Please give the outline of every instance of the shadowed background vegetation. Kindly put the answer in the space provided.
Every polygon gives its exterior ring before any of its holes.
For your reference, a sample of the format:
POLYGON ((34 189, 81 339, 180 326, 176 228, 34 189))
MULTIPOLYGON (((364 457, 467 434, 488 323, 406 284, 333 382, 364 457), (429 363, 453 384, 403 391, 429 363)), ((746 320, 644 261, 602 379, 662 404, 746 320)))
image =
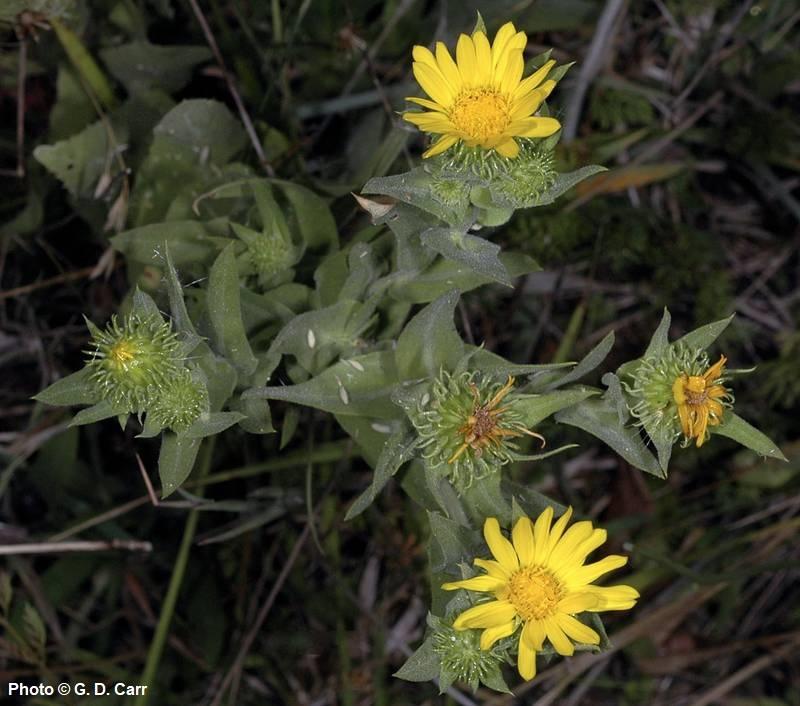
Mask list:
MULTIPOLYGON (((537 2, 300 2, 96 0, 82 6, 47 0, 10 3, 0 16, 0 363, 0 545, 80 539, 102 543, 74 554, 7 555, 0 590, 0 680, 140 681, 175 561, 187 562, 150 703, 311 704, 477 703, 786 706, 800 704, 800 605, 797 600, 800 512, 800 258, 800 127, 800 14, 793 2, 541 0, 537 2), (129 182, 143 159, 152 127, 173 104, 188 97, 222 100, 249 128, 248 141, 231 149, 256 172, 302 183, 329 201, 344 242, 368 222, 350 195, 369 178, 407 169, 419 159, 424 138, 398 121, 404 96, 418 93, 410 73, 410 47, 471 30, 478 9, 492 31, 509 18, 528 33, 532 55, 552 46, 559 63, 577 61, 549 101, 565 127, 557 154, 562 170, 596 162, 610 167, 552 206, 519 213, 494 239, 532 255, 543 268, 508 288, 492 284, 464 296, 456 320, 463 337, 522 364, 576 360, 613 329, 618 341, 606 370, 640 355, 668 304, 676 336, 706 321, 737 313, 719 348, 736 368, 758 368, 736 382, 737 410, 779 442, 790 463, 766 461, 724 439, 674 454, 667 482, 644 475, 579 430, 542 425, 550 447, 579 440, 581 451, 513 467, 513 478, 568 503, 609 530, 613 548, 631 555, 631 582, 643 595, 635 611, 606 619, 614 650, 541 666, 538 678, 507 696, 403 682, 391 676, 423 637, 427 599, 422 511, 393 485, 360 517, 345 524, 345 511, 372 473, 331 418, 274 404, 275 427, 298 429, 282 449, 280 434, 252 437, 231 430, 200 459, 210 472, 202 484, 191 478, 184 488, 218 502, 198 512, 185 494, 154 505, 143 478, 156 464, 158 445, 111 421, 68 429, 69 413, 30 401, 41 388, 82 366, 88 335, 82 316, 101 325, 114 313, 134 281, 145 289, 152 272, 126 264, 107 239, 148 207, 146 197, 130 193, 129 182), (33 149, 77 135, 67 159, 46 171, 46 154, 33 149), (76 72, 70 30, 97 60, 98 76, 76 72), (199 523, 193 543, 180 547, 186 522, 199 523), (97 140, 103 141, 106 160, 91 162, 97 140), (101 116, 109 131, 85 132, 101 116)), ((164 166, 149 165, 167 182, 177 177, 164 166)))

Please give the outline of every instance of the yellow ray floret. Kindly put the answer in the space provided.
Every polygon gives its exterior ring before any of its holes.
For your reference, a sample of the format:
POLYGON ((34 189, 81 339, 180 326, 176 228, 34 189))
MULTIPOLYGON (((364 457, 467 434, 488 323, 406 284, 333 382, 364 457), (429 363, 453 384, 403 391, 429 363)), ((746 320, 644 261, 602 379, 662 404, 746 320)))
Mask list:
POLYGON ((708 437, 708 427, 720 425, 724 409, 724 403, 730 396, 728 390, 720 383, 727 359, 722 355, 718 361, 701 375, 693 375, 681 374, 673 383, 673 397, 678 409, 679 419, 684 436, 688 440, 695 438, 697 447, 701 447, 708 437))
POLYGON ((545 80, 556 61, 550 60, 530 76, 523 80, 524 63, 523 54, 527 41, 526 33, 518 32, 510 21, 499 29, 491 46, 484 31, 476 31, 470 36, 462 34, 457 42, 455 62, 444 44, 437 41, 435 54, 422 45, 413 48, 413 70, 415 79, 431 99, 413 97, 406 99, 429 110, 420 112, 405 112, 402 117, 426 132, 440 136, 422 157, 431 157, 444 151, 460 141, 469 146, 495 150, 504 157, 516 157, 520 149, 514 137, 548 137, 560 128, 559 120, 549 117, 533 116, 556 85, 554 80, 545 80))
POLYGON ((463 589, 492 594, 495 599, 480 603, 460 614, 453 623, 454 629, 482 629, 480 648, 488 651, 496 641, 513 634, 519 628, 518 672, 527 681, 536 675, 536 654, 547 639, 559 654, 568 656, 574 653, 574 643, 597 645, 601 641, 598 633, 574 617, 578 613, 631 609, 640 595, 628 585, 596 586, 591 583, 603 575, 626 564, 627 557, 613 554, 593 563, 585 564, 588 555, 606 541, 606 531, 594 528, 589 521, 578 522, 566 529, 572 514, 571 507, 553 524, 553 509, 549 506, 534 522, 523 516, 514 524, 510 541, 502 534, 497 518, 488 518, 484 525, 484 536, 494 560, 475 559, 475 564, 487 573, 469 579, 442 584, 445 590, 463 589))

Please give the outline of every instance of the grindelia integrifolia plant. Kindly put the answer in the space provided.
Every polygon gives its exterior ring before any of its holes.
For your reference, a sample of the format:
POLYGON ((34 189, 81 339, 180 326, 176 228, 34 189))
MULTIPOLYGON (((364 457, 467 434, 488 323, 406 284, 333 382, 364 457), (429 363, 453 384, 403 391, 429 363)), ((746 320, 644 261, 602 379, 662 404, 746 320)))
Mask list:
MULTIPOLYGON (((639 595, 631 585, 598 585, 595 581, 628 562, 623 555, 590 556, 606 542, 606 532, 586 521, 570 522, 573 511, 508 478, 508 465, 568 451, 546 447, 542 423, 570 425, 598 437, 637 469, 665 478, 674 446, 711 444, 713 435, 727 436, 767 457, 783 458, 777 446, 734 412, 735 371, 724 355, 708 352, 732 319, 713 322, 670 342, 668 311, 641 357, 603 375, 603 389, 579 382, 603 363, 615 340, 612 332, 578 363, 513 362, 462 340, 453 323, 461 294, 493 282, 512 287, 516 278, 537 269, 536 263, 520 253, 503 252, 491 237, 519 209, 545 206, 603 168, 590 165, 569 173, 557 173, 553 156, 561 128, 546 102, 568 69, 543 53, 525 64, 526 35, 507 22, 490 40, 481 20, 472 33, 460 35, 454 54, 443 44, 413 48, 413 72, 426 97, 411 97, 403 119, 433 136, 420 165, 406 173, 370 178, 357 198, 373 224, 342 243, 325 200, 299 184, 260 177, 233 159, 244 143, 242 131, 224 105, 189 99, 172 108, 154 128, 149 150, 135 174, 127 225, 111 242, 127 261, 134 285, 121 313, 103 328, 90 322, 85 368, 42 391, 37 399, 53 405, 84 405, 72 424, 134 416, 143 437, 161 436, 159 471, 164 496, 176 491, 190 475, 203 438, 223 432, 273 433, 270 405, 311 407, 332 415, 375 471, 370 484, 349 508, 348 519, 363 512, 396 473, 428 512, 432 598, 426 638, 397 676, 411 680, 437 679, 442 690, 456 680, 507 691, 501 668, 510 663, 525 681, 536 676, 537 659, 608 647, 600 613, 633 608, 639 595)), ((53 167, 55 145, 41 160, 53 167)))

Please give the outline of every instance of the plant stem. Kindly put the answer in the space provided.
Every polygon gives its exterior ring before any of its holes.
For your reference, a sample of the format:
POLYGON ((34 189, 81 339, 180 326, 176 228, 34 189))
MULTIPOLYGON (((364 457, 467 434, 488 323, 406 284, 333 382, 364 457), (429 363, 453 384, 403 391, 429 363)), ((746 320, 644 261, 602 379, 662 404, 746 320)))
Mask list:
MULTIPOLYGON (((166 595, 162 607, 155 633, 149 649, 145 666, 139 684, 146 687, 145 693, 137 697, 134 706, 146 706, 153 691, 153 686, 168 635, 171 622, 184 577, 199 518, 199 512, 192 509, 187 518, 181 543, 175 562, 166 595)), ((209 473, 215 437, 205 439, 197 477, 199 481, 209 473)), ((200 488, 197 494, 202 495, 204 489, 200 488)))
POLYGON ((81 40, 73 31, 54 17, 50 17, 49 22, 68 57, 86 83, 94 93, 97 99, 106 110, 115 107, 116 101, 110 82, 81 40))
POLYGON ((584 302, 580 302, 573 312, 563 337, 550 363, 561 363, 568 360, 576 343, 578 335, 583 324, 584 318, 586 311, 586 306, 584 302))
POLYGON ((247 478, 265 473, 288 469, 309 464, 315 464, 336 462, 353 455, 352 444, 349 440, 344 440, 321 445, 311 452, 305 450, 289 454, 259 463, 218 472, 206 478, 198 478, 184 484, 184 488, 199 487, 224 482, 235 479, 247 478))

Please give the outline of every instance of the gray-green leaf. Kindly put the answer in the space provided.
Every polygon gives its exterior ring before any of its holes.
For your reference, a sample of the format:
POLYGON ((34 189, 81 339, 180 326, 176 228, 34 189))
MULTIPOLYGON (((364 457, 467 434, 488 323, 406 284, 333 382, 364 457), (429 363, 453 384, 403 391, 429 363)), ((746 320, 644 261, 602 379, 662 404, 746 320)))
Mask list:
POLYGON ((644 355, 645 358, 654 355, 660 354, 669 344, 668 334, 671 321, 671 314, 665 306, 661 322, 653 335, 644 355))
POLYGON ((396 350, 397 367, 403 379, 412 379, 437 376, 442 368, 451 371, 463 355, 463 343, 456 330, 453 319, 455 309, 459 296, 458 291, 452 291, 440 297, 420 311, 407 325, 398 340, 396 350))
POLYGON ((551 415, 578 403, 594 395, 599 394, 597 390, 586 388, 580 388, 553 392, 541 395, 523 395, 515 400, 514 409, 520 411, 524 418, 523 424, 528 427, 534 427, 551 415))
POLYGON ((434 650, 433 639, 429 635, 420 646, 408 659, 405 663, 398 671, 394 673, 394 676, 408 681, 417 682, 431 681, 439 675, 440 667, 440 661, 438 656, 434 650))
POLYGON ((734 413, 727 410, 724 416, 722 423, 718 426, 710 428, 712 433, 728 437, 763 456, 787 461, 786 457, 774 442, 762 432, 734 413))
POLYGON ((684 344, 687 348, 698 349, 706 349, 721 335, 734 318, 734 314, 725 318, 700 327, 688 333, 676 341, 675 344, 684 344))
POLYGON ((231 243, 218 257, 210 271, 207 298, 208 311, 211 321, 214 341, 218 349, 230 359, 242 375, 247 376, 253 373, 258 363, 251 349, 243 324, 239 292, 240 284, 235 255, 235 244, 231 243))
MULTIPOLYGON (((614 345, 615 335, 613 331, 603 338, 574 368, 551 382, 544 385, 543 389, 549 391, 578 380, 592 371, 603 362, 614 345)), ((533 389, 539 389, 543 384, 535 380, 532 385, 533 389)))
POLYGON ((109 128, 99 121, 90 125, 74 136, 51 145, 38 145, 33 152, 34 158, 62 182, 64 186, 73 197, 92 198, 99 180, 111 162, 110 153, 124 144, 127 139, 127 132, 123 126, 115 126, 114 131, 116 143, 112 144, 109 137, 109 128))
POLYGON ((232 426, 247 416, 239 412, 212 412, 206 416, 202 416, 189 427, 182 435, 188 438, 199 439, 219 433, 232 426))
POLYGON ((432 572, 440 572, 456 566, 463 561, 472 559, 471 553, 478 534, 436 512, 429 512, 428 515, 431 528, 430 553, 430 568, 432 572))
POLYGON ((211 58, 211 52, 207 47, 186 45, 174 46, 157 45, 146 41, 135 41, 130 43, 100 50, 100 55, 112 74, 131 92, 141 90, 152 86, 171 93, 183 87, 191 77, 194 66, 211 58))
POLYGON ((447 228, 431 228, 421 234, 421 241, 423 245, 431 249, 448 259, 464 264, 478 274, 508 286, 512 285, 511 277, 507 269, 499 259, 500 246, 485 239, 465 232, 461 228, 451 227, 447 228))
POLYGON ((190 474, 192 470, 201 444, 201 440, 177 435, 171 432, 165 432, 162 438, 159 460, 159 474, 162 486, 162 497, 166 497, 178 489, 190 474))
POLYGON ((99 401, 100 397, 91 381, 91 372, 87 367, 57 381, 34 396, 34 399, 49 405, 58 406, 93 404, 99 401))
POLYGON ((378 494, 404 463, 414 456, 418 442, 416 434, 402 428, 394 432, 387 440, 376 465, 372 481, 368 488, 353 502, 344 519, 349 520, 359 515, 374 501, 378 494))
POLYGON ((217 101, 204 99, 191 99, 183 101, 164 116, 154 130, 155 136, 162 136, 191 148, 198 156, 205 155, 207 159, 219 165, 227 163, 233 155, 240 151, 246 143, 246 134, 239 122, 225 105, 217 101))
POLYGON ((113 406, 110 402, 103 400, 96 404, 77 413, 69 423, 69 427, 91 424, 109 418, 118 416, 122 414, 127 418, 126 410, 122 410, 118 407, 113 406))
POLYGON ((552 186, 540 195, 532 200, 529 206, 544 206, 552 203, 559 197, 584 180, 598 173, 607 171, 607 168, 599 165, 589 165, 571 172, 558 175, 555 180, 552 186))
POLYGON ((606 399, 587 400, 559 412, 556 416, 556 421, 583 429, 603 441, 635 467, 662 478, 665 476, 657 460, 645 446, 636 428, 626 426, 620 423, 616 408, 610 400, 606 399))
POLYGON ((391 401, 391 394, 399 380, 393 352, 380 351, 342 360, 310 380, 296 385, 254 388, 243 393, 242 399, 272 399, 283 400, 316 408, 339 415, 364 416, 386 419, 399 419, 403 417, 402 410, 391 401))

